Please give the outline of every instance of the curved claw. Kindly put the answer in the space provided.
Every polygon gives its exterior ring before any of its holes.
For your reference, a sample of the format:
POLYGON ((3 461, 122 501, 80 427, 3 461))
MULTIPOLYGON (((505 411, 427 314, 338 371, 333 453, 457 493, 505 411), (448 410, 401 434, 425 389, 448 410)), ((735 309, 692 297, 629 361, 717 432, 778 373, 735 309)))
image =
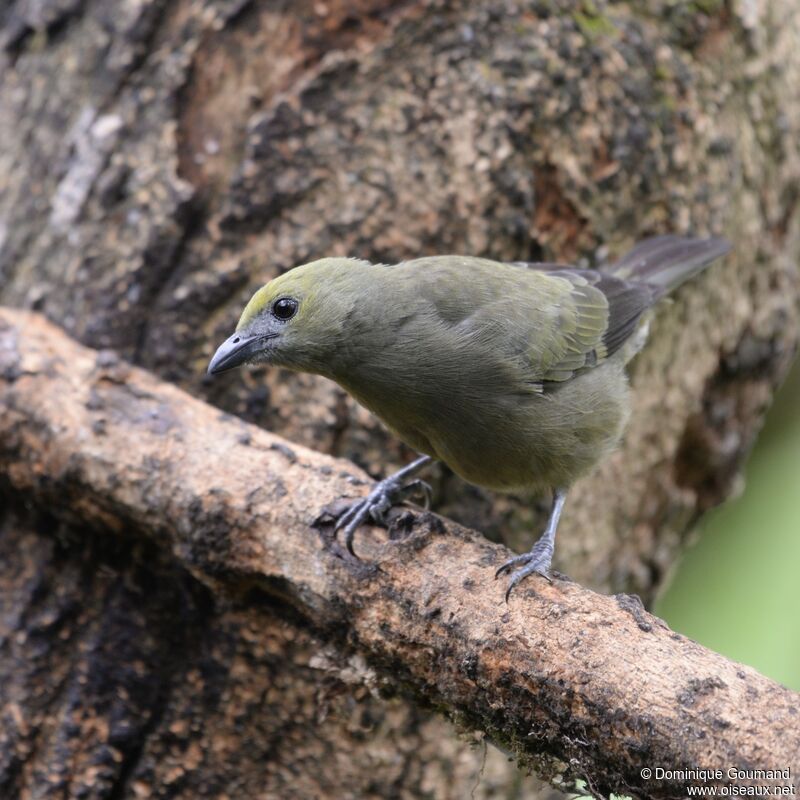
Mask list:
POLYGON ((426 502, 424 507, 428 507, 432 493, 430 486, 422 481, 414 480, 407 484, 403 484, 403 480, 431 461, 430 457, 423 456, 393 475, 379 482, 366 497, 355 502, 346 509, 336 521, 333 533, 335 538, 340 530, 344 530, 344 542, 348 551, 353 557, 358 558, 352 546, 356 530, 370 517, 379 524, 385 524, 385 516, 392 506, 415 494, 423 493, 426 502))
POLYGON ((355 505, 355 512, 345 528, 344 539, 345 545, 348 551, 354 558, 359 559, 354 550, 353 544, 355 533, 358 528, 366 519, 370 513, 369 498, 355 505))
POLYGON ((505 602, 508 603, 509 597, 513 589, 526 577, 534 573, 539 574, 551 584, 552 580, 547 571, 538 567, 538 565, 531 563, 514 574, 509 581, 505 595, 505 602))
POLYGON ((344 542, 347 549, 355 558, 358 558, 353 548, 353 539, 356 530, 365 519, 369 511, 369 495, 367 498, 353 502, 350 506, 346 508, 335 522, 333 533, 335 539, 340 530, 344 529, 344 542))
POLYGON ((350 521, 356 514, 364 501, 356 501, 345 509, 336 521, 333 532, 335 537, 338 531, 347 526, 350 521))
POLYGON ((495 574, 495 579, 505 572, 510 572, 519 566, 510 579, 505 595, 506 604, 512 591, 523 579, 534 573, 538 574, 545 578, 548 582, 552 583, 549 572, 552 556, 552 549, 544 538, 536 543, 530 552, 520 555, 508 560, 498 568, 495 574))
POLYGON ((433 493, 432 487, 425 481, 417 479, 411 483, 405 488, 409 490, 409 496, 421 496, 423 501, 423 508, 428 511, 432 503, 433 493))
POLYGON ((494 576, 496 580, 501 574, 507 571, 511 571, 516 565, 527 563, 530 559, 530 555, 528 553, 512 558, 503 563, 496 571, 494 576))

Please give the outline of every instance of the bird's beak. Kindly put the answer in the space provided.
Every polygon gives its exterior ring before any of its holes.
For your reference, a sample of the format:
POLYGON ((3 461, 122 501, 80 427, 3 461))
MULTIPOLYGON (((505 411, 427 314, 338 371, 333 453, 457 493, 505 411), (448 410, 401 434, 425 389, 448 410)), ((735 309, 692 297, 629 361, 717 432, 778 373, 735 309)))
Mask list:
POLYGON ((250 335, 240 332, 236 332, 221 344, 212 358, 207 369, 208 374, 217 374, 240 366, 249 360, 255 353, 266 339, 273 338, 275 334, 250 335))

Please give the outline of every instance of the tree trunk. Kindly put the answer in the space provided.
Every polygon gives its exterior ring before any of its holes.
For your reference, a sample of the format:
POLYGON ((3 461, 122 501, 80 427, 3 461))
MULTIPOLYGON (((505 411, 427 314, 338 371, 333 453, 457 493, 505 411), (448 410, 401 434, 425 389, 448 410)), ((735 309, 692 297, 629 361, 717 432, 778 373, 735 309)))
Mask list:
MULTIPOLYGON (((646 235, 668 231, 724 232, 736 252, 689 285, 658 315, 649 345, 632 367, 635 409, 623 447, 571 493, 556 555, 558 568, 593 588, 653 597, 700 513, 730 494, 764 411, 796 344, 798 311, 800 10, 794 0, 689 3, 453 2, 372 0, 281 3, 240 0, 16 0, 0 8, 0 302, 41 311, 88 346, 111 349, 225 410, 319 451, 351 459, 377 476, 410 455, 332 384, 320 379, 261 369, 207 382, 203 367, 254 287, 287 268, 322 255, 350 254, 384 262, 443 251, 495 257, 595 262, 646 235)), ((521 797, 534 790, 497 751, 456 736, 446 722, 401 698, 383 699, 371 683, 372 667, 321 644, 284 601, 200 585, 168 548, 108 519, 104 525, 35 486, 20 490, 10 475, 2 481, 0 584, 0 794, 11 797, 459 797, 521 797)), ((436 510, 521 549, 534 537, 540 517, 525 498, 492 496, 439 471, 436 510)))

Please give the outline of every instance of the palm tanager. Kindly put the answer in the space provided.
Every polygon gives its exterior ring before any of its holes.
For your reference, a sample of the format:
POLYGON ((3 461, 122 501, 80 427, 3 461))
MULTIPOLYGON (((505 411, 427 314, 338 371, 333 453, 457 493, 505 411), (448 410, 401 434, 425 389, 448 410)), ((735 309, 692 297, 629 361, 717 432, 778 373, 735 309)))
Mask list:
POLYGON ((388 508, 425 484, 411 478, 433 459, 441 460, 466 481, 498 491, 553 491, 553 505, 545 531, 529 552, 507 561, 496 573, 511 572, 506 597, 523 578, 535 572, 548 577, 557 527, 568 488, 618 444, 629 414, 629 388, 624 366, 645 343, 650 308, 659 300, 730 249, 721 238, 695 239, 668 235, 644 240, 605 272, 554 264, 502 263, 481 258, 454 255, 418 258, 391 266, 350 258, 325 258, 291 269, 260 288, 245 307, 234 334, 219 347, 207 368, 212 375, 247 363, 264 363, 325 376, 337 383, 423 456, 377 484, 366 498, 349 506, 335 522, 352 554, 355 529, 369 518, 382 522, 388 508))

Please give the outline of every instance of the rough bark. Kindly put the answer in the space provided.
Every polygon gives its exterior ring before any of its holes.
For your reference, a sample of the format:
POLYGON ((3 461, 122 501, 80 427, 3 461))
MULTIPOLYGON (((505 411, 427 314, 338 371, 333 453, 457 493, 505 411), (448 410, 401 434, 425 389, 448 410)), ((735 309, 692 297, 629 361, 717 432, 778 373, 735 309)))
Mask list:
MULTIPOLYGON (((268 0, 15 0, 0 9, 0 301, 42 311, 86 344, 112 349, 228 411, 316 449, 354 460, 376 476, 408 455, 336 388, 322 380, 276 372, 247 372, 209 385, 201 376, 209 353, 231 326, 250 290, 278 271, 321 254, 348 254, 393 261, 425 253, 456 251, 502 258, 595 261, 647 234, 669 231, 723 232, 735 242, 735 255, 686 288, 656 321, 651 344, 634 365, 635 410, 623 448, 570 497, 557 552, 558 566, 591 587, 654 596, 700 513, 735 489, 741 463, 795 345, 798 311, 800 10, 795 1, 576 3, 559 0, 276 2, 268 0)), ((279 614, 253 619, 245 601, 230 613, 168 561, 154 563, 132 536, 108 555, 105 536, 75 516, 67 527, 55 524, 17 490, 0 516, 6 549, 3 647, 17 647, 14 663, 28 692, 18 714, 42 723, 5 736, 3 779, 34 794, 61 768, 64 794, 80 792, 72 777, 101 757, 117 783, 94 796, 131 796, 139 757, 152 746, 235 753, 243 761, 205 760, 181 780, 157 770, 149 784, 164 796, 196 796, 206 784, 234 794, 245 783, 254 794, 267 770, 269 794, 305 780, 301 793, 464 796, 474 783, 483 755, 448 735, 444 724, 396 700, 389 704, 335 686, 343 708, 360 708, 374 727, 366 738, 341 713, 314 727, 314 711, 295 698, 318 695, 318 673, 303 660, 318 646, 279 614), (151 744, 158 722, 132 724, 122 757, 91 751, 62 709, 91 708, 97 730, 112 724, 111 687, 95 694, 79 677, 103 651, 77 621, 84 600, 100 640, 112 643, 99 671, 125 694, 134 678, 114 657, 114 643, 149 629, 141 683, 161 688, 141 696, 142 719, 157 718, 171 699, 185 699, 170 741, 151 744), (266 724, 239 696, 243 686, 270 686, 288 695, 266 724), (199 652, 213 653, 214 667, 203 676, 207 699, 194 708, 183 676, 199 652), (299 704, 292 742, 265 768, 262 754, 275 745, 299 704), (309 771, 291 753, 340 754, 309 771), (69 626, 73 649, 50 640, 48 624, 69 626), (171 644, 194 631, 199 649, 175 656, 171 644), (275 644, 251 645, 253 624, 275 644), (165 611, 179 605, 186 630, 165 611), (108 569, 121 578, 100 585, 108 569), (146 588, 120 594, 119 584, 146 588), (180 584, 170 596, 167 575, 180 584)), ((438 510, 519 548, 528 544, 539 518, 527 499, 494 497, 441 472, 436 482, 438 510)), ((480 792, 512 796, 526 791, 490 752, 480 792)))
MULTIPOLYGON (((587 501, 569 505, 559 563, 582 581, 652 597, 698 512, 725 497, 793 343, 797 306, 797 158, 798 12, 794 0, 772 0, 757 9, 719 4, 623 3, 590 11, 568 2, 395 3, 367 0, 358 3, 120 2, 14 3, 6 16, 6 60, 0 104, 6 190, 0 202, 2 301, 40 308, 87 344, 110 347, 246 418, 312 447, 353 459, 375 475, 407 456, 338 390, 321 379, 263 371, 208 385, 200 376, 215 343, 228 333, 251 289, 277 272, 322 254, 345 254, 394 261, 423 253, 457 251, 513 259, 592 260, 607 250, 617 252, 648 233, 692 230, 724 232, 735 240, 737 254, 685 291, 656 327, 654 342, 635 369, 636 409, 624 449, 575 492, 587 501)), ((440 506, 461 521, 522 546, 537 521, 527 498, 496 498, 441 474, 440 506)))
MULTIPOLYGON (((504 605, 504 582, 492 580, 494 569, 508 557, 507 549, 428 512, 402 511, 391 526, 394 542, 366 530, 358 540, 364 561, 352 560, 332 537, 321 505, 364 493, 368 480, 347 463, 303 448, 230 417, 112 356, 79 347, 38 315, 7 311, 0 314, 0 463, 13 489, 50 508, 60 519, 76 518, 109 534, 145 535, 216 593, 242 598, 249 608, 270 602, 340 647, 372 688, 405 692, 495 741, 548 780, 571 789, 582 779, 597 793, 631 793, 657 797, 683 797, 686 780, 642 781, 641 770, 656 765, 668 770, 748 768, 800 772, 800 696, 702 647, 671 630, 630 595, 601 596, 566 580, 528 582, 504 605)), ((141 636, 104 656, 124 659, 136 690, 125 698, 134 705, 161 688, 146 684, 147 669, 141 661, 150 633, 144 625, 141 636)), ((124 725, 106 730, 108 746, 146 733, 124 725)), ((181 636, 184 646, 198 648, 198 631, 186 629, 181 636)), ((250 645, 269 646, 252 623, 250 645)), ((163 599, 167 604, 177 587, 167 586, 163 599)))

